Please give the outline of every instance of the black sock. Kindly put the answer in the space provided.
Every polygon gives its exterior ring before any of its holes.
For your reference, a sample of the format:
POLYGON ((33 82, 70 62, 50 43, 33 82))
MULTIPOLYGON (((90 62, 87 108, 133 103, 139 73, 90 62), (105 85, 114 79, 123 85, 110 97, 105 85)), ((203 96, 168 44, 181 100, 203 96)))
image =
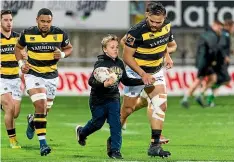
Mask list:
POLYGON ((16 132, 14 127, 13 129, 7 130, 7 131, 9 138, 14 138, 16 136, 16 132))
POLYGON ((152 128, 151 140, 151 144, 159 144, 159 142, 162 130, 155 129, 153 130, 152 128))

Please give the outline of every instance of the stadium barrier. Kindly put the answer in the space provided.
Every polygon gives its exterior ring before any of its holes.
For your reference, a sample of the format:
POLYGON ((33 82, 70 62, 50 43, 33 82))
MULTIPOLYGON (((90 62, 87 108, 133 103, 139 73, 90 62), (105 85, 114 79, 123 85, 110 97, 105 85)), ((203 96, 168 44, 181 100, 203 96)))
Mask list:
MULTIPOLYGON (((57 89, 57 95, 66 96, 88 96, 90 93, 90 87, 88 84, 88 80, 93 69, 93 68, 89 67, 91 68, 59 68, 59 83, 57 89)), ((171 96, 182 96, 189 86, 192 83, 196 76, 196 70, 194 67, 190 66, 177 66, 169 70, 165 70, 165 72, 167 87, 168 94, 171 96)), ((222 86, 219 91, 219 95, 234 95, 234 66, 229 67, 229 73, 231 76, 231 81, 229 85, 227 86, 222 86)), ((122 83, 119 87, 121 94, 123 94, 123 86, 122 83)), ((23 84, 22 87, 24 86, 23 84)))

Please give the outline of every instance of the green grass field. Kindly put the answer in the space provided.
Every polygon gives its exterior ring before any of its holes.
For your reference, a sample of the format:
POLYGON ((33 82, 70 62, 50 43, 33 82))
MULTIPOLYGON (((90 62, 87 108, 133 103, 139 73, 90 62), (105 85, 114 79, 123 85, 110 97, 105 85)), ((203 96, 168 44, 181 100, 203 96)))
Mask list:
MULTIPOLYGON (((127 130, 123 132, 123 138, 122 153, 124 157, 124 161, 209 161, 230 161, 234 160, 234 96, 220 97, 217 100, 217 107, 213 108, 202 109, 194 102, 189 110, 181 108, 179 103, 180 97, 169 97, 168 109, 163 134, 171 140, 169 144, 165 145, 163 149, 167 149, 173 153, 171 157, 163 160, 159 158, 147 157, 147 150, 149 143, 151 131, 148 122, 145 109, 140 110, 132 115, 128 121, 127 130)), ((80 124, 84 125, 90 118, 90 113, 88 105, 88 97, 57 97, 54 105, 48 117, 47 132, 48 143, 52 149, 52 153, 45 157, 41 157, 39 153, 39 145, 36 135, 33 140, 28 140, 25 135, 26 125, 26 115, 33 112, 33 108, 29 98, 24 98, 22 104, 21 113, 16 123, 17 133, 17 137, 22 147, 21 149, 13 150, 9 148, 8 138, 3 121, 4 117, 2 112, 1 117, 1 161, 34 162, 93 162, 116 161, 108 158, 106 154, 106 140, 109 135, 109 128, 107 124, 99 131, 88 137, 87 144, 85 147, 81 147, 76 140, 74 131, 76 124, 80 124)))

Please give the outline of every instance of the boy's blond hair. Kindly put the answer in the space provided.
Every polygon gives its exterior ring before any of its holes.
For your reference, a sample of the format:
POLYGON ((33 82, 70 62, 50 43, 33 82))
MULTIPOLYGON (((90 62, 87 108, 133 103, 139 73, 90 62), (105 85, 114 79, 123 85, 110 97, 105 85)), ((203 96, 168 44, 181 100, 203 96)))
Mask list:
POLYGON ((119 42, 119 41, 117 36, 112 34, 108 34, 107 36, 103 37, 102 42, 101 40, 102 48, 106 48, 108 42, 109 42, 113 40, 119 42))

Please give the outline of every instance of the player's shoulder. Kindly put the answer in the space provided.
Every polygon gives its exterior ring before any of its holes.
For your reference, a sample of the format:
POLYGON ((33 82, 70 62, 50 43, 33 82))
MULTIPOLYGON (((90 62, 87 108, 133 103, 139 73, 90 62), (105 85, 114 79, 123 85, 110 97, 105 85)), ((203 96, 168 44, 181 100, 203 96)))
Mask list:
POLYGON ((51 30, 53 34, 60 34, 67 33, 65 31, 60 28, 56 26, 51 26, 51 30))
POLYGON ((37 30, 37 26, 32 26, 28 28, 27 28, 22 31, 24 34, 35 34, 38 29, 37 30))
POLYGON ((20 35, 18 32, 12 31, 12 36, 15 37, 19 37, 20 35))
POLYGON ((134 25, 129 29, 128 33, 132 33, 136 34, 144 32, 148 27, 147 26, 146 20, 145 19, 140 22, 134 25))
POLYGON ((165 19, 164 24, 163 22, 162 29, 163 27, 170 28, 171 28, 171 23, 169 19, 165 19))
POLYGON ((167 24, 171 25, 171 24, 170 20, 166 18, 164 22, 164 25, 169 25, 167 24))

